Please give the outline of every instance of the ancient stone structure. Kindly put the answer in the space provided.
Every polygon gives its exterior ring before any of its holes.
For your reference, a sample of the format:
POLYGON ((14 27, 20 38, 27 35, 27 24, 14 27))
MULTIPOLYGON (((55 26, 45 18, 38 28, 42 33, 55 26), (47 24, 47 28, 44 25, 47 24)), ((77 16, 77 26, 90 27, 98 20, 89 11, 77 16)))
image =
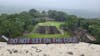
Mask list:
POLYGON ((37 33, 44 34, 60 34, 61 32, 55 27, 57 26, 39 26, 36 30, 35 32, 37 33))

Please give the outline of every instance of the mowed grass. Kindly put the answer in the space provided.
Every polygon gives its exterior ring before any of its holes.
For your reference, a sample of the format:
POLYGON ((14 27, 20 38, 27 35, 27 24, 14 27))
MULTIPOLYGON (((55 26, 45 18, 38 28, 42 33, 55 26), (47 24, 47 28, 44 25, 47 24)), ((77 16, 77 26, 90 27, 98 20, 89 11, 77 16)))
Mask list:
POLYGON ((40 23, 36 26, 57 26, 55 27, 60 28, 60 25, 65 23, 61 22, 59 22, 53 21, 47 21, 49 22, 40 23))
POLYGON ((63 33, 65 34, 44 34, 34 33, 34 32, 38 27, 39 26, 56 26, 59 31, 60 29, 60 25, 65 23, 61 22, 51 21, 47 21, 49 22, 39 23, 34 27, 32 32, 29 34, 25 35, 25 37, 34 38, 63 38, 67 37, 67 38, 71 36, 71 34, 70 33, 66 31, 66 32, 63 33))
POLYGON ((71 37, 71 34, 68 32, 63 33, 65 34, 41 34, 35 33, 31 33, 27 35, 26 36, 26 37, 33 38, 67 38, 71 37))

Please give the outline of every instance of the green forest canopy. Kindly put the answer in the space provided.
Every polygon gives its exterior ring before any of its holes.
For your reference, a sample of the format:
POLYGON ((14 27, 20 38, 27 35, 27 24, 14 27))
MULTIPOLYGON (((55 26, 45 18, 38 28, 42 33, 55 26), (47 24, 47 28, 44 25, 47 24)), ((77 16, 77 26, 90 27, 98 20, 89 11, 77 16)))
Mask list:
MULTIPOLYGON (((29 10, 27 13, 27 11, 23 11, 23 12, 16 14, 18 13, 12 14, 1 14, 0 17, 0 36, 3 35, 10 37, 14 37, 23 36, 24 31, 25 32, 29 32, 28 33, 32 31, 34 26, 38 23, 45 22, 47 21, 44 19, 46 17, 54 19, 54 21, 60 22, 64 22, 65 23, 61 25, 68 29, 73 30, 73 28, 78 27, 85 29, 92 35, 96 37, 97 40, 96 43, 100 43, 100 18, 91 19, 87 19, 75 16, 76 15, 68 15, 67 13, 60 11, 53 10, 43 11, 41 12, 34 9, 29 10)), ((64 29, 65 31, 67 30, 65 29, 64 29)))

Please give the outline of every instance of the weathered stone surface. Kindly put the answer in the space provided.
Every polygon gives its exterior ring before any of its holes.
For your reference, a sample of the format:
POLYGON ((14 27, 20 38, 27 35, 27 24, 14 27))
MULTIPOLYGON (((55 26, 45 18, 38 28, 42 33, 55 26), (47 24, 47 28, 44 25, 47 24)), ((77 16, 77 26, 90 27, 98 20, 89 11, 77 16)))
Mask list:
POLYGON ((57 26, 39 26, 36 30, 35 32, 37 33, 44 34, 60 34, 61 32, 55 27, 57 26))
POLYGON ((67 44, 69 43, 63 44, 47 44, 49 45, 43 44, 24 44, 20 45, 22 44, 16 45, 11 45, 10 43, 10 45, 4 42, 0 42, 0 46, 3 48, 0 48, 0 56, 100 56, 100 45, 92 44, 91 45, 88 43, 84 43, 82 42, 74 44, 75 43, 67 44))

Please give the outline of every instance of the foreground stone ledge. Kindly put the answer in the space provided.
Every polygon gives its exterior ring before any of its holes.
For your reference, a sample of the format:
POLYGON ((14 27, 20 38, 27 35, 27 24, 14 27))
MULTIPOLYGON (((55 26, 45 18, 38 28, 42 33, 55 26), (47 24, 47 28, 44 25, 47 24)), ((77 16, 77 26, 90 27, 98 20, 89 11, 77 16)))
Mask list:
POLYGON ((100 45, 85 43, 82 42, 78 43, 73 43, 59 44, 20 44, 14 45, 16 44, 12 45, 14 44, 8 44, 4 42, 0 42, 0 56, 100 56, 100 45))

